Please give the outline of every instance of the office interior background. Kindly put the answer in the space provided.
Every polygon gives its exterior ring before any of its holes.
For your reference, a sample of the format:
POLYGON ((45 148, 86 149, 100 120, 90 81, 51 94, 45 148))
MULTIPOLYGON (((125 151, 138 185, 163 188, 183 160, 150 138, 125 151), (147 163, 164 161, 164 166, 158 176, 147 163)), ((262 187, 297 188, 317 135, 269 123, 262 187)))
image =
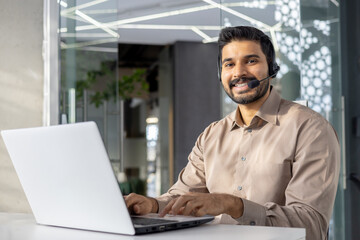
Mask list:
MULTIPOLYGON (((272 84, 286 100, 307 100, 309 107, 320 113, 331 122, 337 132, 342 150, 342 164, 337 195, 329 231, 330 239, 356 239, 360 234, 360 180, 360 96, 357 92, 360 88, 360 28, 360 2, 355 0, 343 1, 337 0, 146 0, 125 1, 121 0, 54 0, 14 1, 0 0, 0 119, 0 130, 6 129, 53 125, 86 121, 95 121, 98 125, 120 186, 124 193, 132 191, 153 196, 163 193, 176 181, 177 175, 187 162, 187 157, 197 137, 206 126, 233 111, 236 107, 224 93, 217 77, 216 61, 218 56, 217 37, 220 29, 226 26, 248 25, 260 28, 270 36, 274 44, 281 70, 272 84)), ((0 144, 0 212, 32 212, 29 206, 2 140, 0 144)))

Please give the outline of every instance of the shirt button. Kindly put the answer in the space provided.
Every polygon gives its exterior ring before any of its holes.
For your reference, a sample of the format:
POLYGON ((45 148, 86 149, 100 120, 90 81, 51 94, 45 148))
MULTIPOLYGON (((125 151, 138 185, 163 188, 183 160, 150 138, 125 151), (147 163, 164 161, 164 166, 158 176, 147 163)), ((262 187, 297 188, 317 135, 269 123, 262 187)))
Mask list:
POLYGON ((238 186, 237 188, 240 192, 242 190, 242 186, 238 186))
POLYGON ((241 160, 244 161, 246 160, 246 157, 241 157, 241 160))
POLYGON ((247 130, 250 134, 252 131, 252 129, 251 128, 247 130))
POLYGON ((251 225, 256 225, 255 221, 251 221, 250 224, 251 225))

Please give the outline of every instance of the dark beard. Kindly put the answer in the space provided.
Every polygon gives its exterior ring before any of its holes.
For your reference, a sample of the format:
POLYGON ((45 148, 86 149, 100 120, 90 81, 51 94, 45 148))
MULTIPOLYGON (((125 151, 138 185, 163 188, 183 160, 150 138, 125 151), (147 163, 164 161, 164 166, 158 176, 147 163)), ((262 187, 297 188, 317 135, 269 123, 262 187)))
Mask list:
MULTIPOLYGON (((255 88, 255 93, 249 96, 243 96, 236 97, 232 94, 231 90, 234 85, 236 80, 230 82, 229 86, 229 90, 228 90, 224 88, 224 89, 226 93, 235 103, 240 104, 248 104, 254 102, 263 97, 266 93, 269 87, 269 79, 255 88)), ((251 90, 252 89, 250 89, 242 93, 245 93, 251 90)))

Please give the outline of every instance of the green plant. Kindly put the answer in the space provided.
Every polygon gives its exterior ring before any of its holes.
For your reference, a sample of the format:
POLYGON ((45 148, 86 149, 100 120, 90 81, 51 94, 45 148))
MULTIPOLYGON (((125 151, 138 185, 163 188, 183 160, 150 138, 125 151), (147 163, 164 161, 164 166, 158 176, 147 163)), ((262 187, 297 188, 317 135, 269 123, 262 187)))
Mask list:
POLYGON ((104 102, 113 99, 115 102, 117 95, 117 91, 119 96, 123 99, 128 99, 132 97, 141 96, 144 92, 148 92, 149 86, 145 78, 146 70, 142 69, 135 69, 132 75, 124 76, 117 81, 114 73, 106 64, 102 64, 100 71, 88 71, 86 80, 81 80, 76 82, 76 97, 78 100, 84 97, 83 96, 84 90, 92 90, 93 93, 89 95, 90 103, 95 105, 97 107, 101 106, 104 102), (94 85, 98 82, 100 77, 104 77, 108 77, 108 82, 105 89, 101 91, 94 89, 94 85))

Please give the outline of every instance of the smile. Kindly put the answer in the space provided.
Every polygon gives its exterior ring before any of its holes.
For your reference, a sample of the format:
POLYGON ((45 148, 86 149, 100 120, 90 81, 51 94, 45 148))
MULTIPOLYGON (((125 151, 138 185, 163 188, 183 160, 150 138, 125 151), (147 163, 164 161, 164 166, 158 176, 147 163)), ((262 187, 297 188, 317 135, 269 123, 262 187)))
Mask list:
POLYGON ((242 83, 240 84, 238 83, 233 86, 238 87, 242 87, 247 86, 247 83, 242 83))
POLYGON ((253 80, 257 78, 251 77, 244 78, 246 77, 243 78, 238 78, 231 80, 229 84, 229 88, 232 89, 233 87, 240 88, 241 88, 245 89, 247 86, 248 82, 252 81, 253 80))

